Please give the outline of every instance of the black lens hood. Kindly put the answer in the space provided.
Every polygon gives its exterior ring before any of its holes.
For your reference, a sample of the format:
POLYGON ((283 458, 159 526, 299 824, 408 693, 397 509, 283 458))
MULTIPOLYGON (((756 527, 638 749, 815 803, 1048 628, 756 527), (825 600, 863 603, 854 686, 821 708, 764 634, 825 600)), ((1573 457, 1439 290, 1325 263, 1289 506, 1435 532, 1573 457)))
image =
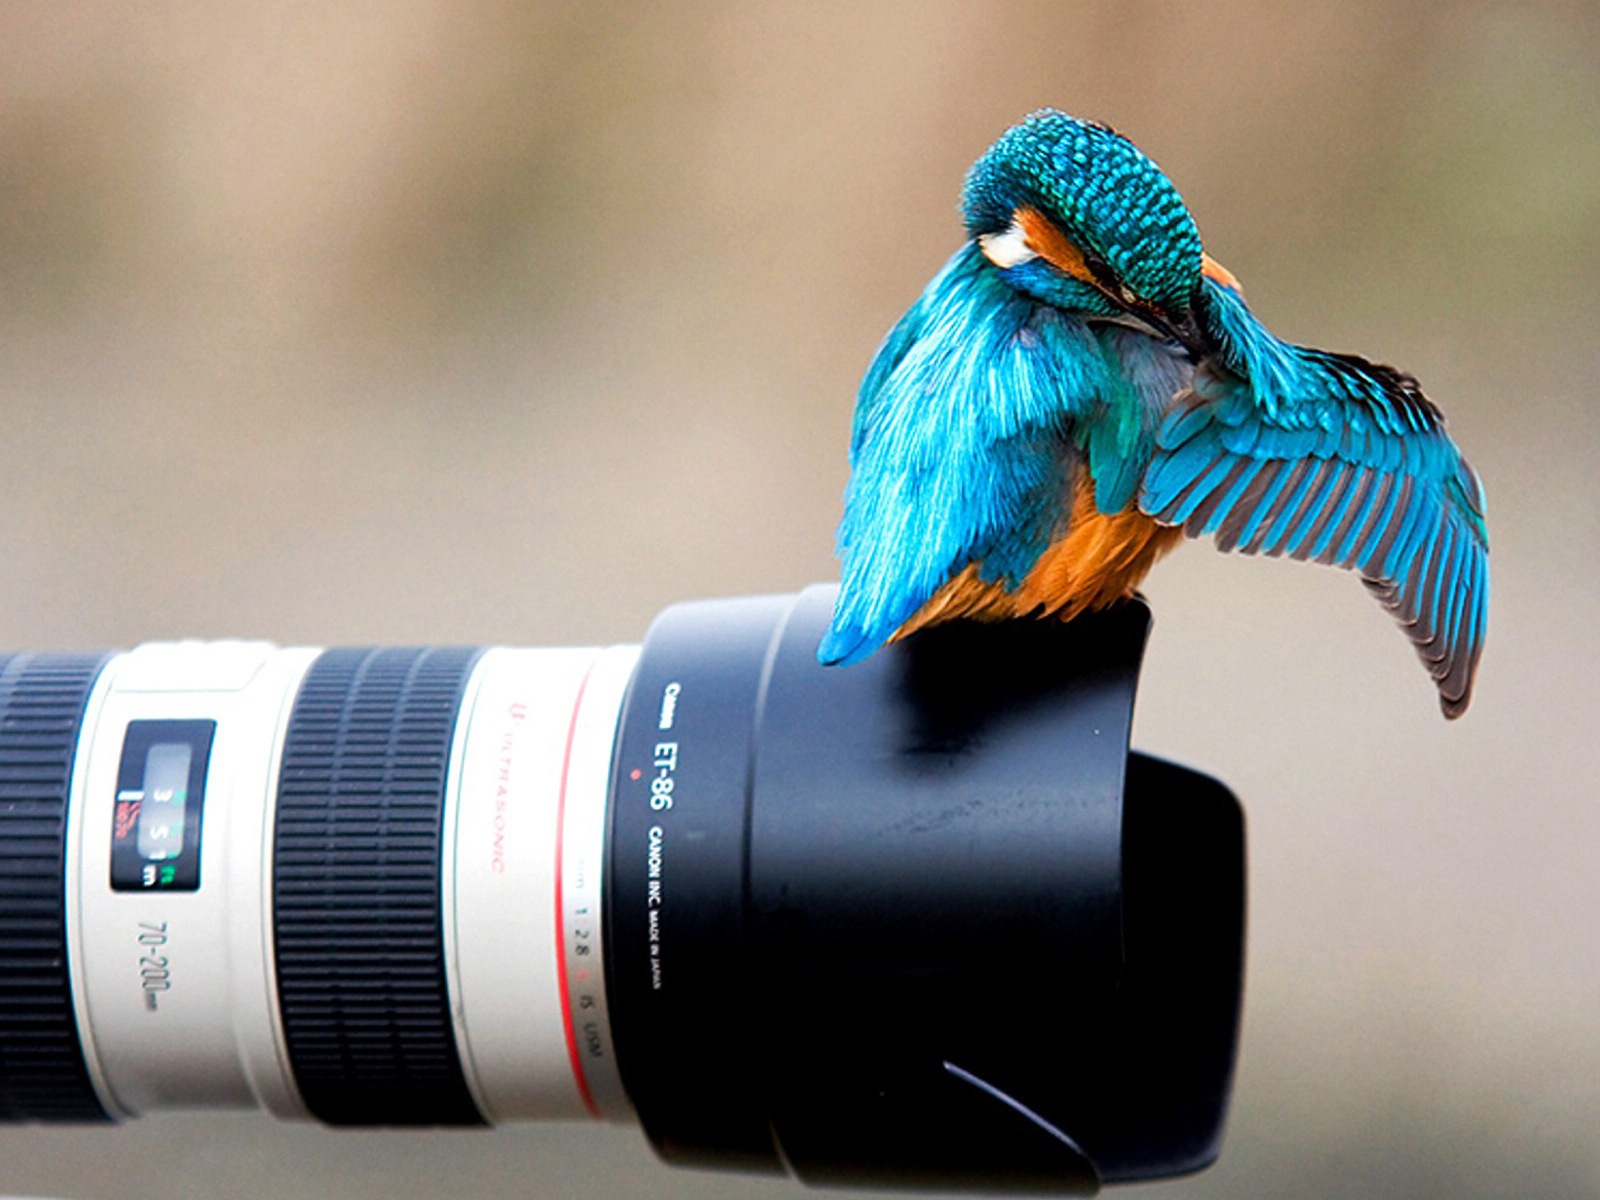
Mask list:
POLYGON ((1176 1175, 1208 1165, 1220 1146, 1238 1026, 1243 952, 1244 832, 1237 801, 1212 779, 1127 750, 1133 698, 1150 615, 1139 601, 1078 621, 942 625, 845 668, 818 666, 814 650, 830 616, 833 588, 787 596, 681 605, 664 611, 649 632, 620 722, 606 879, 608 981, 619 1068, 651 1143, 670 1162, 790 1171, 810 1184, 1092 1193, 1103 1182, 1176 1175))

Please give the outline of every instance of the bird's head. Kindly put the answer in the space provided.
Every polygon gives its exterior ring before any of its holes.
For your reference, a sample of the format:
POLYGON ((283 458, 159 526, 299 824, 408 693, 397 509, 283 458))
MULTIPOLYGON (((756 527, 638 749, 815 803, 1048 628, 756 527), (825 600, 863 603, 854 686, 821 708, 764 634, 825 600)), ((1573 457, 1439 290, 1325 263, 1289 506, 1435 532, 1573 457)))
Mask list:
POLYGON ((1192 306, 1202 275, 1203 252, 1198 231, 1177 190, 1150 158, 1110 128, 1053 110, 1041 110, 1006 132, 973 166, 964 185, 963 208, 967 229, 987 258, 1014 287, 1044 302, 1109 317, 1132 317, 1195 349, 1199 340, 1192 306))

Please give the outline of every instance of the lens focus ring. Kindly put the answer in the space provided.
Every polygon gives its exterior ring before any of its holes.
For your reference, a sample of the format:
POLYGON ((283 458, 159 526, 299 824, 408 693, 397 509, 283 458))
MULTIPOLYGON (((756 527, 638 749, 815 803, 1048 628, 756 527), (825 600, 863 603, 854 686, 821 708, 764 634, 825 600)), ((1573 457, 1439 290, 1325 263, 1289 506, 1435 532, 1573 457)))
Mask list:
POLYGON ((86 702, 107 655, 21 654, 0 658, 0 1120, 92 1121, 108 1119, 90 1081, 81 1048, 68 971, 64 891, 68 800, 73 762, 86 702))
POLYGON ((280 777, 274 856, 275 929, 279 1000, 288 1052, 303 1099, 313 1114, 326 1123, 348 1125, 458 1125, 483 1123, 460 1070, 446 983, 440 889, 442 822, 451 743, 465 685, 479 649, 330 649, 313 664, 294 703, 280 777))

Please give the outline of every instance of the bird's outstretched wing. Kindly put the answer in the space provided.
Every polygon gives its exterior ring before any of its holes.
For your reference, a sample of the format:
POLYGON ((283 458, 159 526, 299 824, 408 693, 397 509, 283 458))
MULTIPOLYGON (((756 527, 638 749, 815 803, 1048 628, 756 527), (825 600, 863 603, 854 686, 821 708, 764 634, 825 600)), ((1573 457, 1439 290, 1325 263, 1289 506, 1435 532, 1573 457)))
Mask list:
POLYGON ((1405 628, 1437 685, 1445 716, 1457 717, 1467 708, 1486 630, 1489 579, 1483 491, 1478 479, 1445 432, 1444 419, 1410 376, 1363 359, 1286 345, 1261 329, 1234 288, 1206 279, 1206 315, 1220 348, 1216 360, 1205 363, 1157 432, 1157 448, 1143 483, 1140 504, 1144 512, 1193 536, 1215 534, 1219 548, 1332 563, 1360 572, 1368 588, 1405 628))
POLYGON ((851 450, 851 473, 838 540, 842 580, 832 625, 817 652, 823 663, 854 663, 880 646, 957 572, 978 561, 986 580, 1020 581, 1057 530, 1077 459, 1073 422, 1112 387, 1112 369, 1099 342, 1081 318, 1022 296, 1001 279, 970 242, 954 255, 888 337, 860 387, 851 450))

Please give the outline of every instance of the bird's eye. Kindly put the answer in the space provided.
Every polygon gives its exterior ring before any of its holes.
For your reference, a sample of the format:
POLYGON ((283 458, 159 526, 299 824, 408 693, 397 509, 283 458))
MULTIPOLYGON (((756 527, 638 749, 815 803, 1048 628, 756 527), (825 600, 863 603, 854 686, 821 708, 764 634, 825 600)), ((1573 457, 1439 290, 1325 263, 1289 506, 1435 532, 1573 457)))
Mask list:
POLYGON ((1125 306, 1132 307, 1140 303, 1140 296, 1118 274, 1105 260, 1090 252, 1084 252, 1084 263, 1094 283, 1104 294, 1125 306))

